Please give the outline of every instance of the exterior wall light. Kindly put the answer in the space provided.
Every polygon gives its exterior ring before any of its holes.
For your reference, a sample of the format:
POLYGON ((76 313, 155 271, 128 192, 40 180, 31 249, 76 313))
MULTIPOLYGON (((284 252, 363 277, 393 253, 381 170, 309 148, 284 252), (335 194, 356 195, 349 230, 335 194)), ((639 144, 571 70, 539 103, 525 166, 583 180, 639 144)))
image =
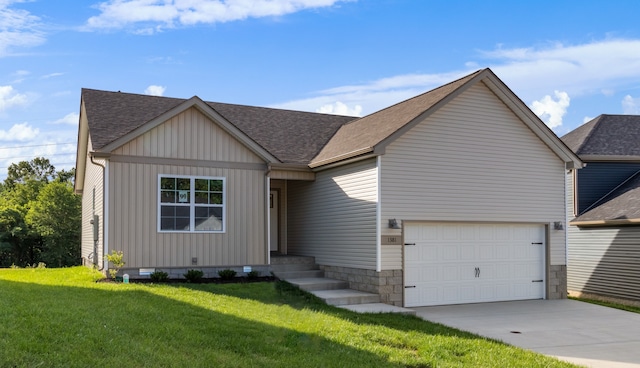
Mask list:
POLYGON ((400 227, 396 219, 390 219, 389 218, 388 223, 389 228, 394 229, 400 229, 400 227))

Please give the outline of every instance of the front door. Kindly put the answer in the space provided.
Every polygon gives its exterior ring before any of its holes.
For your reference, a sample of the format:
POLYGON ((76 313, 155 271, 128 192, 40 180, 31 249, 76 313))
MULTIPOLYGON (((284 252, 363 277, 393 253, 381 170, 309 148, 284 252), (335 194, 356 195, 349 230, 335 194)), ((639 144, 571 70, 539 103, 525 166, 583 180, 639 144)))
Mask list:
POLYGON ((275 190, 271 190, 269 204, 270 202, 270 251, 278 251, 279 245, 279 207, 279 191, 275 190))

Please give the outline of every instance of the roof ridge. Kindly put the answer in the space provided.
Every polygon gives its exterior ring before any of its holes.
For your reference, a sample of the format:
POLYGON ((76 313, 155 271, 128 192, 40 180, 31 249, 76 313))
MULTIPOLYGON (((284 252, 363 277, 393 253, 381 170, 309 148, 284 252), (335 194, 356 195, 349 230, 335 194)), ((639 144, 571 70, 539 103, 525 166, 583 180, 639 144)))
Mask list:
POLYGON ((589 132, 578 148, 577 147, 576 152, 578 152, 583 149, 582 148, 586 147, 590 139, 594 136, 596 131, 600 129, 601 124, 604 116, 605 117, 609 115, 606 114, 601 114, 592 120, 595 120, 594 126, 589 132))

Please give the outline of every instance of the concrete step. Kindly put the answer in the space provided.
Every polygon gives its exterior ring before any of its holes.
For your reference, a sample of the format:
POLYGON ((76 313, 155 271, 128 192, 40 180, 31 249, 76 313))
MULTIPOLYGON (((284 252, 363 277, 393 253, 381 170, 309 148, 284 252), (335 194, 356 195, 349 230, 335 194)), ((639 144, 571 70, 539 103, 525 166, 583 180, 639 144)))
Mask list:
POLYGON ((347 289, 340 289, 338 290, 323 290, 311 291, 311 293, 315 295, 330 305, 338 306, 343 305, 363 304, 374 303, 379 303, 380 301, 379 295, 370 293, 347 289))
POLYGON ((310 264, 315 265, 315 257, 302 256, 282 255, 272 255, 270 259, 271 259, 271 265, 295 264, 310 264))
POLYGON ((348 282, 339 280, 323 278, 324 277, 315 277, 311 278, 305 278, 291 279, 286 281, 296 286, 303 290, 308 291, 330 290, 345 289, 349 287, 348 282))
POLYGON ((291 263, 287 264, 271 264, 271 268, 274 273, 283 272, 298 271, 313 270, 317 270, 320 268, 314 263, 291 263))
POLYGON ((382 303, 369 303, 365 304, 339 305, 339 308, 347 309, 359 313, 394 313, 410 315, 416 315, 416 311, 411 309, 404 308, 382 303))
POLYGON ((324 275, 324 271, 317 269, 313 270, 291 271, 281 272, 273 271, 274 275, 280 279, 290 282, 295 279, 308 278, 322 278, 324 275))

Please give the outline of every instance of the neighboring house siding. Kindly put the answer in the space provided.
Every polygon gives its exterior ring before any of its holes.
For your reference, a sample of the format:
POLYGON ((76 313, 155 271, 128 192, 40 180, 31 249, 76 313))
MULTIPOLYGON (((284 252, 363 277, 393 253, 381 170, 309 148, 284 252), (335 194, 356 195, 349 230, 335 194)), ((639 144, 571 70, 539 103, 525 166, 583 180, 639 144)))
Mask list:
POLYGON ((109 214, 109 249, 123 250, 127 267, 190 267, 258 265, 267 264, 266 235, 266 165, 260 158, 196 109, 191 108, 115 150, 112 155, 109 170, 110 179, 109 214), (158 233, 158 176, 162 175, 182 175, 226 178, 226 231, 222 233, 158 233), (192 264, 193 257, 197 257, 197 264, 192 264))
POLYGON ((579 213, 581 214, 597 201, 603 197, 635 173, 640 170, 640 163, 610 162, 588 162, 586 167, 578 171, 578 191, 579 213))
POLYGON ((290 254, 314 256, 317 263, 323 265, 369 269, 376 270, 376 213, 378 196, 377 189, 377 178, 378 172, 375 159, 368 160, 323 171, 316 173, 316 182, 305 182, 289 181, 287 185, 288 195, 288 250, 290 254))
MULTIPOLYGON (((103 251, 103 231, 104 227, 103 210, 103 193, 104 179, 103 168, 92 163, 89 157, 86 161, 84 184, 82 195, 82 224, 81 247, 81 256, 86 264, 97 262, 98 267, 102 267, 103 251), (99 227, 98 254, 93 256, 94 248, 93 226, 91 223, 94 214, 99 216, 99 227), (92 257, 97 256, 97 258, 92 257)), ((89 137, 88 148, 89 153, 92 149, 91 140, 89 137)), ((95 160, 98 162, 104 165, 104 160, 95 160)))
POLYGON ((210 161, 254 163, 264 163, 264 161, 245 146, 240 143, 195 108, 191 108, 127 143, 112 152, 116 155, 124 155, 210 161))
POLYGON ((568 277, 568 287, 570 291, 630 299, 640 300, 640 227, 635 226, 623 227, 583 227, 571 226, 569 230, 569 261, 567 269, 568 277))
MULTIPOLYGON (((565 220, 565 170, 563 162, 483 84, 477 84, 455 98, 388 146, 381 165, 381 197, 382 205, 381 224, 384 234, 392 234, 386 223, 388 219, 462 222, 469 221, 548 224, 552 222, 565 220)), ((565 265, 565 230, 550 230, 550 251, 551 265, 565 265)))

